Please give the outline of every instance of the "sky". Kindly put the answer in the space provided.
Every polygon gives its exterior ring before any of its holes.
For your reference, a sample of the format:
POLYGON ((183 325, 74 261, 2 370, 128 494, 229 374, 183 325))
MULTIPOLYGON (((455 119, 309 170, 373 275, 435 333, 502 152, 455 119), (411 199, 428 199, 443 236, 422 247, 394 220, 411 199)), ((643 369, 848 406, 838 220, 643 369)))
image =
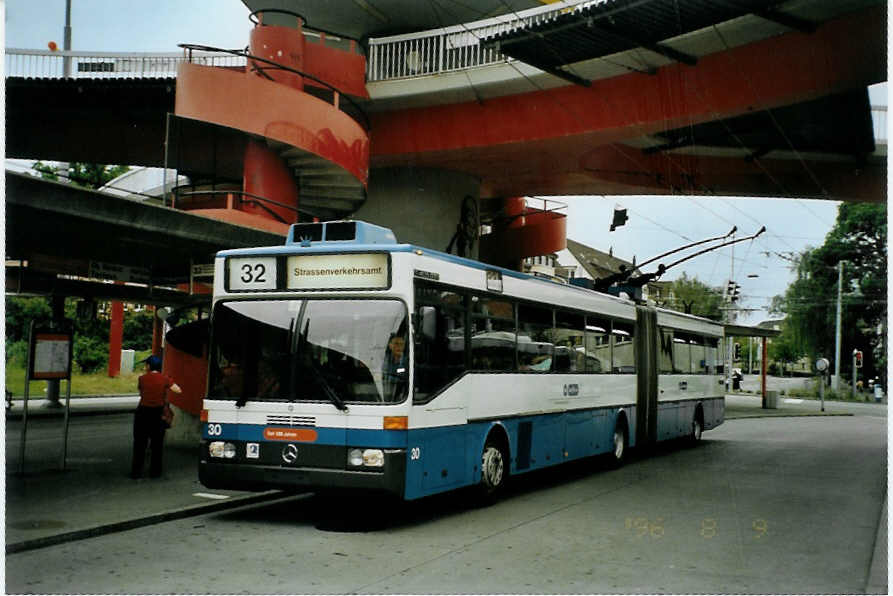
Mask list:
MULTIPOLYGON (((773 296, 783 294, 793 277, 787 256, 821 244, 836 220, 838 203, 830 201, 708 197, 555 197, 568 205, 568 237, 599 250, 613 250, 614 256, 639 262, 694 241, 726 234, 736 224, 739 237, 752 234, 765 224, 768 230, 755 241, 738 243, 733 249, 721 249, 694 259, 667 272, 662 280, 673 280, 684 272, 711 286, 722 287, 732 276, 742 286, 741 306, 763 310, 740 314, 738 321, 744 324, 754 324, 769 317, 765 309, 773 296), (629 219, 626 225, 609 233, 614 207, 619 205, 627 209, 629 219)), ((72 0, 72 49, 78 51, 151 52, 176 52, 178 43, 193 43, 228 48, 245 48, 251 27, 246 6, 237 0, 72 0)), ((66 0, 5 0, 5 48, 45 49, 51 40, 62 48, 66 0)), ((870 89, 872 104, 887 105, 886 83, 870 89)), ((661 260, 665 263, 691 253, 687 252, 661 260)))

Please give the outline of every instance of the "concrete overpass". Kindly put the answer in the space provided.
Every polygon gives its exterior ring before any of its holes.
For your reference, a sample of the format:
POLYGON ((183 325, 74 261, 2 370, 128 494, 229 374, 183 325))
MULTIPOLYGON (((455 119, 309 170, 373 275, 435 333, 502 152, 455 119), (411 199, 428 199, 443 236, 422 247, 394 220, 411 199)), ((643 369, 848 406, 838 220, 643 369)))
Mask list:
MULTIPOLYGON (((274 225, 300 212, 304 217, 349 214, 394 227, 400 238, 441 249, 450 243, 467 197, 473 199, 479 223, 491 224, 496 235, 480 245, 506 245, 507 233, 520 253, 496 256, 510 261, 534 250, 551 250, 564 242, 551 214, 530 213, 514 197, 572 194, 677 194, 805 197, 860 201, 886 201, 886 147, 876 145, 866 87, 886 79, 886 4, 878 0, 743 0, 704 4, 691 1, 631 0, 570 1, 544 6, 534 0, 449 5, 383 0, 374 4, 296 0, 246 1, 248 7, 290 11, 301 15, 264 11, 251 35, 300 30, 303 78, 286 71, 275 80, 262 80, 254 58, 196 51, 159 55, 7 50, 7 157, 173 166, 211 190, 198 212, 225 216, 218 189, 259 198, 228 219, 231 225, 270 229, 270 205, 295 203, 274 225), (288 106, 295 99, 313 107, 319 99, 332 106, 320 119, 334 118, 359 150, 321 149, 320 128, 311 129, 308 144, 286 129, 303 130, 307 123, 288 106), (281 162, 277 183, 248 189, 248 172, 260 171, 257 151, 266 151, 263 164, 281 162), (368 127, 355 113, 343 115, 349 98, 368 116, 368 127), (413 204, 412 224, 406 223, 404 205, 413 204), (247 152, 253 138, 268 148, 247 152), (301 89, 288 88, 296 77, 305 80, 301 89)), ((30 261, 35 247, 11 233, 7 256, 30 261)), ((10 193, 38 191, 14 183, 8 191, 8 204, 24 204, 35 199, 10 193)), ((128 222, 121 220, 111 244, 126 246, 128 222)), ((114 258, 127 265, 133 252, 121 249, 114 258)))

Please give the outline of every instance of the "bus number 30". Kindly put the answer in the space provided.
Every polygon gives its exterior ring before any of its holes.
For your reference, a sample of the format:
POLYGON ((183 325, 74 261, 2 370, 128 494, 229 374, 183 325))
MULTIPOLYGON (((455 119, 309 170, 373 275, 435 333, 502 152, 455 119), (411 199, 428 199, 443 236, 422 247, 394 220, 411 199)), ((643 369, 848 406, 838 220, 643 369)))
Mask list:
POLYGON ((208 425, 207 431, 209 436, 218 436, 222 434, 222 424, 216 424, 212 423, 208 425))
POLYGON ((419 460, 420 458, 420 448, 418 447, 413 447, 410 452, 411 461, 412 460, 419 460))

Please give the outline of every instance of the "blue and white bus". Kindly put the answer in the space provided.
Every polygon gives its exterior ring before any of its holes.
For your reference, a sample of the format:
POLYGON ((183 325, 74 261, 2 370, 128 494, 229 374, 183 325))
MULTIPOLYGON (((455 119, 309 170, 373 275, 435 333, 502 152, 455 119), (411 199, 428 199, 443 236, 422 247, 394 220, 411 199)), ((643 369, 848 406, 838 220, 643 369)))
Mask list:
POLYGON ((717 427, 724 420, 724 391, 717 371, 718 347, 724 329, 717 323, 419 247, 398 243, 390 230, 362 222, 342 221, 292 225, 285 246, 222 251, 216 256, 208 392, 204 401, 200 480, 206 487, 248 490, 282 489, 355 489, 385 491, 409 500, 467 486, 477 486, 485 497, 499 493, 508 477, 605 452, 621 463, 630 447, 686 436, 699 441, 702 431, 717 427))

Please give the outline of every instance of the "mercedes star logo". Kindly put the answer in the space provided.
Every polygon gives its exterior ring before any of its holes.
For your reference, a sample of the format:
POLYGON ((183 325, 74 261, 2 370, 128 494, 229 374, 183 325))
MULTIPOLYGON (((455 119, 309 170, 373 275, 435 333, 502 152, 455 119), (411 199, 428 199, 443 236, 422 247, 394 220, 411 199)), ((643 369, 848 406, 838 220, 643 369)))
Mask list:
POLYGON ((294 444, 290 443, 284 447, 282 451, 282 458, 285 462, 290 464, 295 462, 297 458, 298 454, 298 447, 294 444))

